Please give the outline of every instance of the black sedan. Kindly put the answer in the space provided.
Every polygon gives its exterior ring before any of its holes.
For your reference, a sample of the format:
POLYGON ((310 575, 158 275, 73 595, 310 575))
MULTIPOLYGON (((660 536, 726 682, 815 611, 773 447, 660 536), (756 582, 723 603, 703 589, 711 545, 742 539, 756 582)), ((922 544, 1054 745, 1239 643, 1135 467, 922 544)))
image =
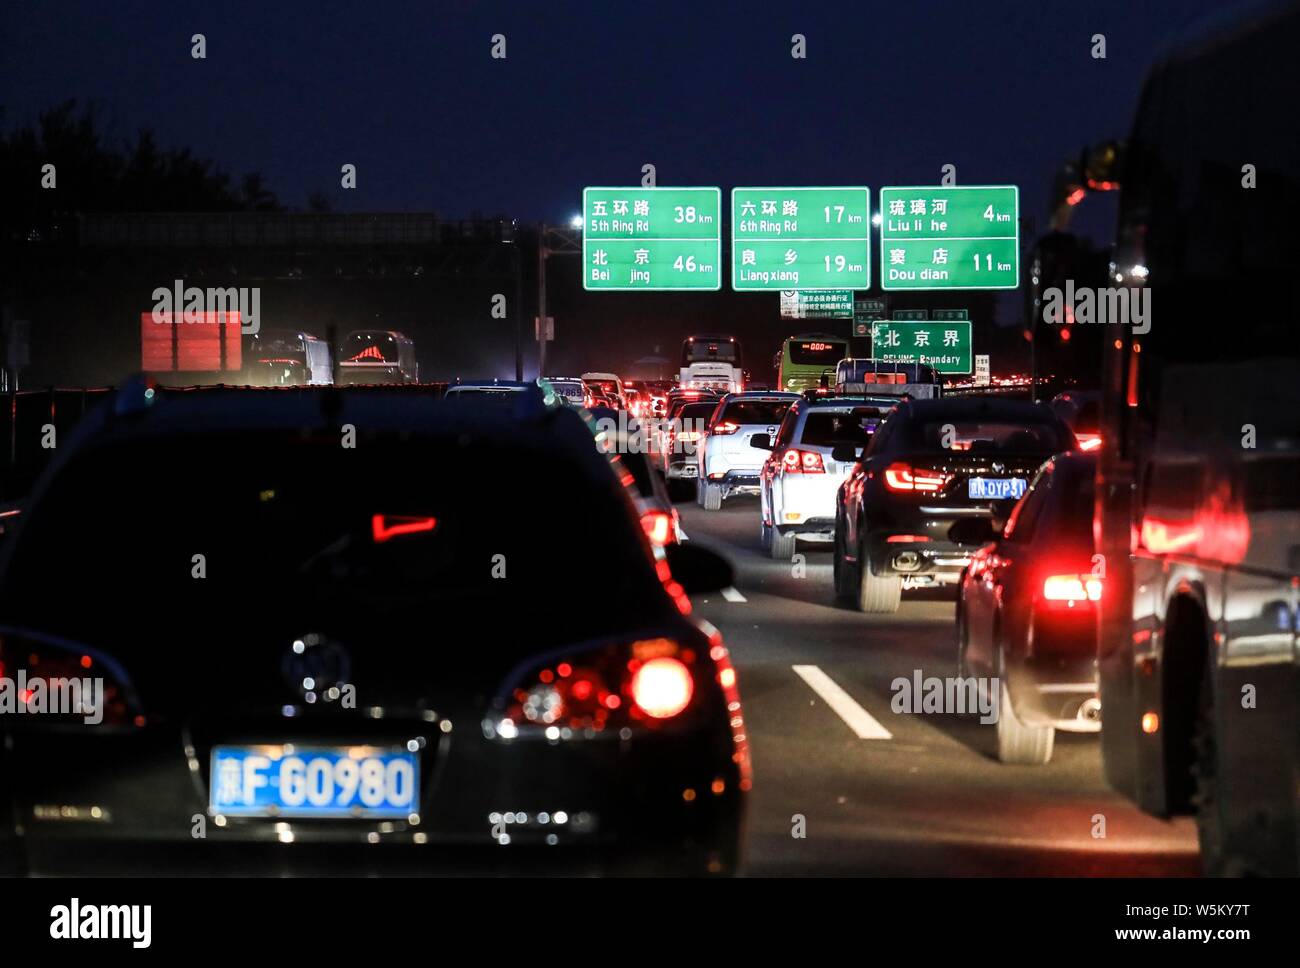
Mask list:
MULTIPOLYGON (((1071 453, 1047 462, 996 537, 974 555, 961 581, 957 612, 959 676, 998 682, 997 752, 1005 763, 1042 764, 1050 760, 1056 730, 1098 732, 1102 707, 1097 696, 1096 624, 1106 576, 1095 553, 1092 529, 1095 458, 1071 453)), ((980 521, 960 524, 970 540, 980 540, 980 521)))
MULTIPOLYGON (((838 490, 834 550, 834 569, 836 597, 866 612, 894 612, 898 609, 904 579, 914 586, 956 582, 976 547, 953 538, 952 525, 970 518, 990 518, 995 502, 1022 496, 1031 477, 1048 457, 1076 446, 1069 427, 1042 404, 988 397, 904 400, 876 432, 856 467, 838 490)), ((834 460, 854 460, 853 447, 835 449, 834 460)))
POLYGON ((700 547, 653 548, 627 495, 578 412, 524 391, 509 412, 472 399, 436 401, 389 389, 167 393, 136 386, 83 425, 39 484, 0 560, 0 666, 22 684, 21 707, 0 717, 0 868, 28 873, 480 870, 729 872, 735 867, 750 772, 734 672, 717 630, 691 618, 686 593, 730 584, 727 562, 700 547), (584 580, 569 563, 601 562, 601 573, 584 580))

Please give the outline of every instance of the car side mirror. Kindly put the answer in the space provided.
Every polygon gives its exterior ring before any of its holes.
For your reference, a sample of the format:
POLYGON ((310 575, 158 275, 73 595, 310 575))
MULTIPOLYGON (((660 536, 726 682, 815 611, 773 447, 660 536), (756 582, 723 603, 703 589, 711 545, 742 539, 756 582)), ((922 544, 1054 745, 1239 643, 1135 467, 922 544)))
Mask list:
POLYGON ((971 546, 982 545, 993 540, 1001 530, 993 519, 985 517, 969 517, 960 519, 951 526, 948 534, 949 540, 957 544, 971 546))
POLYGON ((750 439, 750 445, 756 448, 766 450, 773 450, 773 443, 770 435, 765 433, 753 435, 750 439))
POLYGON ((846 443, 835 444, 832 450, 831 456, 834 461, 845 463, 856 463, 859 459, 860 452, 858 447, 852 444, 846 443))
POLYGON ((682 587, 687 594, 696 594, 717 591, 734 585, 734 571, 726 558, 693 542, 687 542, 667 545, 664 550, 672 576, 682 587))

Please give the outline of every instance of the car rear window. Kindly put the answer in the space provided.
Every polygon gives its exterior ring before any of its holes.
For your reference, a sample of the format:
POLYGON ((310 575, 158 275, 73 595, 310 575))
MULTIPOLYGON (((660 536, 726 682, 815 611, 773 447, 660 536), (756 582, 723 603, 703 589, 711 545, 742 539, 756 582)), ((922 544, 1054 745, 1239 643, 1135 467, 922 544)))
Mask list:
POLYGON ((1004 453, 1049 454, 1066 450, 1072 445, 1068 430, 1063 424, 1050 421, 1017 421, 937 419, 933 420, 910 420, 898 446, 909 449, 969 451, 973 453, 1004 453))
POLYGON ((723 407, 718 419, 732 422, 742 425, 779 425, 790 405, 790 401, 767 401, 745 400, 743 401, 730 401, 723 407))
POLYGON ((800 442, 808 446, 832 447, 838 444, 851 443, 857 446, 864 446, 886 416, 879 409, 864 407, 845 412, 818 410, 810 412, 805 421, 800 442))
POLYGON ((247 635, 255 601, 280 603, 285 620, 305 628, 359 620, 383 624, 403 609, 417 609, 426 619, 420 648, 453 648, 441 632, 471 616, 492 615, 493 631, 473 647, 524 650, 533 631, 503 628, 512 615, 547 615, 561 640, 619 627, 618 609, 647 605, 658 587, 632 509, 612 472, 543 445, 514 449, 509 473, 467 474, 463 469, 500 464, 500 440, 358 434, 356 449, 340 448, 338 433, 245 433, 237 435, 198 434, 134 441, 85 453, 62 472, 17 533, 0 599, 3 621, 112 647, 139 637, 187 647, 196 636, 247 635), (556 608, 574 597, 571 571, 556 567, 556 548, 578 560, 601 560, 607 594, 583 599, 581 608, 556 608), (206 580, 194 580, 194 555, 202 555, 206 580), (199 623, 177 624, 185 614, 203 617, 199 623), (78 608, 62 607, 75 588, 78 608), (510 580, 492 575, 496 561, 510 580))

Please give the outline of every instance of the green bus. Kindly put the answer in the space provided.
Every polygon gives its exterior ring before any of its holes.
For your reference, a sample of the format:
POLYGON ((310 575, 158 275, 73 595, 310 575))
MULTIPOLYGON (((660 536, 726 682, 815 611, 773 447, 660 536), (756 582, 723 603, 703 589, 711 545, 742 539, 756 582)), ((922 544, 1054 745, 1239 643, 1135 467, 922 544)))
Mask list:
POLYGON ((848 339, 826 334, 801 334, 785 338, 777 363, 778 377, 777 390, 799 392, 820 387, 824 374, 829 385, 834 386, 837 363, 849 355, 848 339))

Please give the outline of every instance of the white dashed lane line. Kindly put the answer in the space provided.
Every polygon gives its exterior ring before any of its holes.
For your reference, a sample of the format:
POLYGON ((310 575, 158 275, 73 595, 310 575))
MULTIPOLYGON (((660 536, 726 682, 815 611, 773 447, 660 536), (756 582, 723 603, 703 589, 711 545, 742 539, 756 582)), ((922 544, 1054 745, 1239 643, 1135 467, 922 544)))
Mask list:
POLYGON ((886 729, 823 671, 817 665, 795 665, 791 668, 839 716, 860 739, 889 740, 893 738, 891 733, 886 729))
POLYGON ((735 587, 728 587, 721 590, 721 594, 726 601, 734 603, 744 603, 748 601, 735 587))

